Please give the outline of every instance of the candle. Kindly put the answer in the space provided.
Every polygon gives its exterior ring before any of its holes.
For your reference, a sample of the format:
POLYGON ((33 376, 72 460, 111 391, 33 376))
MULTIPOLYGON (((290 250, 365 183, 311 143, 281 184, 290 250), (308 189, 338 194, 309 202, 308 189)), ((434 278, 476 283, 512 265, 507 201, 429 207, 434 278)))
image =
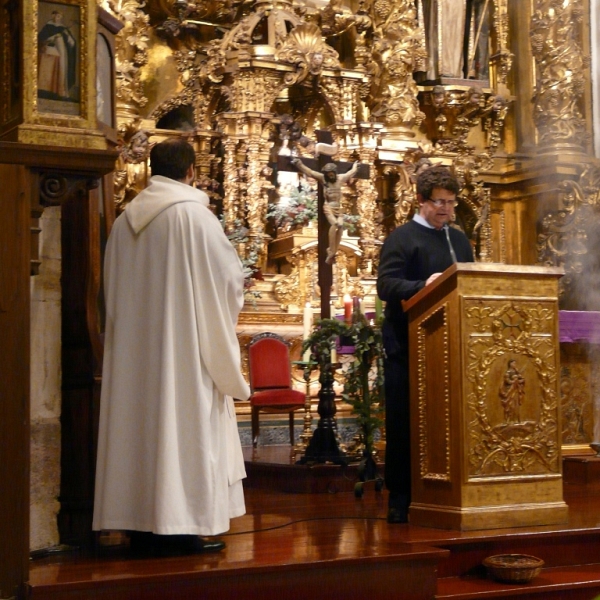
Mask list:
POLYGON ((343 299, 344 301, 344 320, 347 324, 351 322, 352 312, 352 299, 349 294, 345 294, 343 299))
POLYGON ((309 337, 311 332, 312 327, 313 315, 312 307, 310 302, 306 302, 305 304, 303 316, 303 338, 305 339, 309 337))
MULTIPOLYGON (((305 304, 303 316, 303 339, 307 339, 310 335, 312 327, 313 317, 313 313, 312 308, 310 302, 306 302, 305 304)), ((303 361, 308 362, 310 358, 310 350, 306 350, 303 356, 303 361)))
POLYGON ((332 347, 331 350, 331 363, 333 364, 337 363, 337 354, 336 343, 334 342, 332 347))

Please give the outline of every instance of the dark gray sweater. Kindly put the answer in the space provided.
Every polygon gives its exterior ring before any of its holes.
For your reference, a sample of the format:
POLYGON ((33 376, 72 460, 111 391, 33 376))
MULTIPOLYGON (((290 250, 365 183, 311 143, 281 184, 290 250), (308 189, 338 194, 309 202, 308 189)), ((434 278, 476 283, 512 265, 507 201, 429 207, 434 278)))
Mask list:
MULTIPOLYGON (((394 230, 384 242, 381 254, 377 284, 378 296, 386 302, 384 338, 388 356, 406 350, 408 339, 408 320, 401 307, 401 301, 408 299, 425 286, 425 282, 432 274, 446 270, 453 262, 445 231, 428 228, 414 221, 410 221, 394 230), (392 333, 395 340, 388 339, 392 333)), ((450 239, 458 262, 473 262, 473 252, 470 242, 462 232, 449 226, 450 239)))

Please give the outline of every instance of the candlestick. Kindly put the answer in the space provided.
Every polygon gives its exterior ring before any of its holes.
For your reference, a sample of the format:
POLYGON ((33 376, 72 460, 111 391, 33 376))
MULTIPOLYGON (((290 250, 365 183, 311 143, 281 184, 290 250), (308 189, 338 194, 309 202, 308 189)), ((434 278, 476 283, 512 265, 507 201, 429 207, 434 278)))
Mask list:
POLYGON ((343 300, 344 298, 344 320, 348 325, 351 321, 352 311, 352 299, 349 294, 345 294, 343 300))
MULTIPOLYGON (((313 313, 312 308, 310 302, 306 302, 305 304, 303 316, 303 339, 307 339, 310 335, 312 327, 313 319, 313 313)), ((308 362, 310 358, 310 349, 307 349, 303 355, 303 361, 308 362)))

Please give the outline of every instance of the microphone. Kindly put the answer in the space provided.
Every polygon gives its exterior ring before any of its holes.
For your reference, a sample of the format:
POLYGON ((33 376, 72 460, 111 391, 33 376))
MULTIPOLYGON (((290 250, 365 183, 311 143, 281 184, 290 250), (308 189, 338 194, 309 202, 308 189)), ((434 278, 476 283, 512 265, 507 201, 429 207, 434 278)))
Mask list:
POLYGON ((454 248, 453 247, 450 239, 449 228, 448 224, 445 224, 444 227, 446 237, 450 252, 450 253, 453 263, 458 263, 454 248))

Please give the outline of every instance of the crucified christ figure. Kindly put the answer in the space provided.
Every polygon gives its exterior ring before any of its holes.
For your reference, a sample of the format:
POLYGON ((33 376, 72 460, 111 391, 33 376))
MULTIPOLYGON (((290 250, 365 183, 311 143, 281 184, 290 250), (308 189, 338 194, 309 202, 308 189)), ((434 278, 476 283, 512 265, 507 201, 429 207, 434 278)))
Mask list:
POLYGON ((333 264, 341 239, 343 231, 343 210, 341 202, 342 198, 342 186, 355 176, 359 165, 358 161, 354 162, 353 166, 348 172, 338 175, 336 163, 328 163, 322 167, 321 172, 315 171, 309 168, 298 158, 294 158, 290 161, 299 171, 317 180, 323 187, 324 200, 323 211, 330 225, 329 234, 329 244, 326 261, 329 264, 333 264))

